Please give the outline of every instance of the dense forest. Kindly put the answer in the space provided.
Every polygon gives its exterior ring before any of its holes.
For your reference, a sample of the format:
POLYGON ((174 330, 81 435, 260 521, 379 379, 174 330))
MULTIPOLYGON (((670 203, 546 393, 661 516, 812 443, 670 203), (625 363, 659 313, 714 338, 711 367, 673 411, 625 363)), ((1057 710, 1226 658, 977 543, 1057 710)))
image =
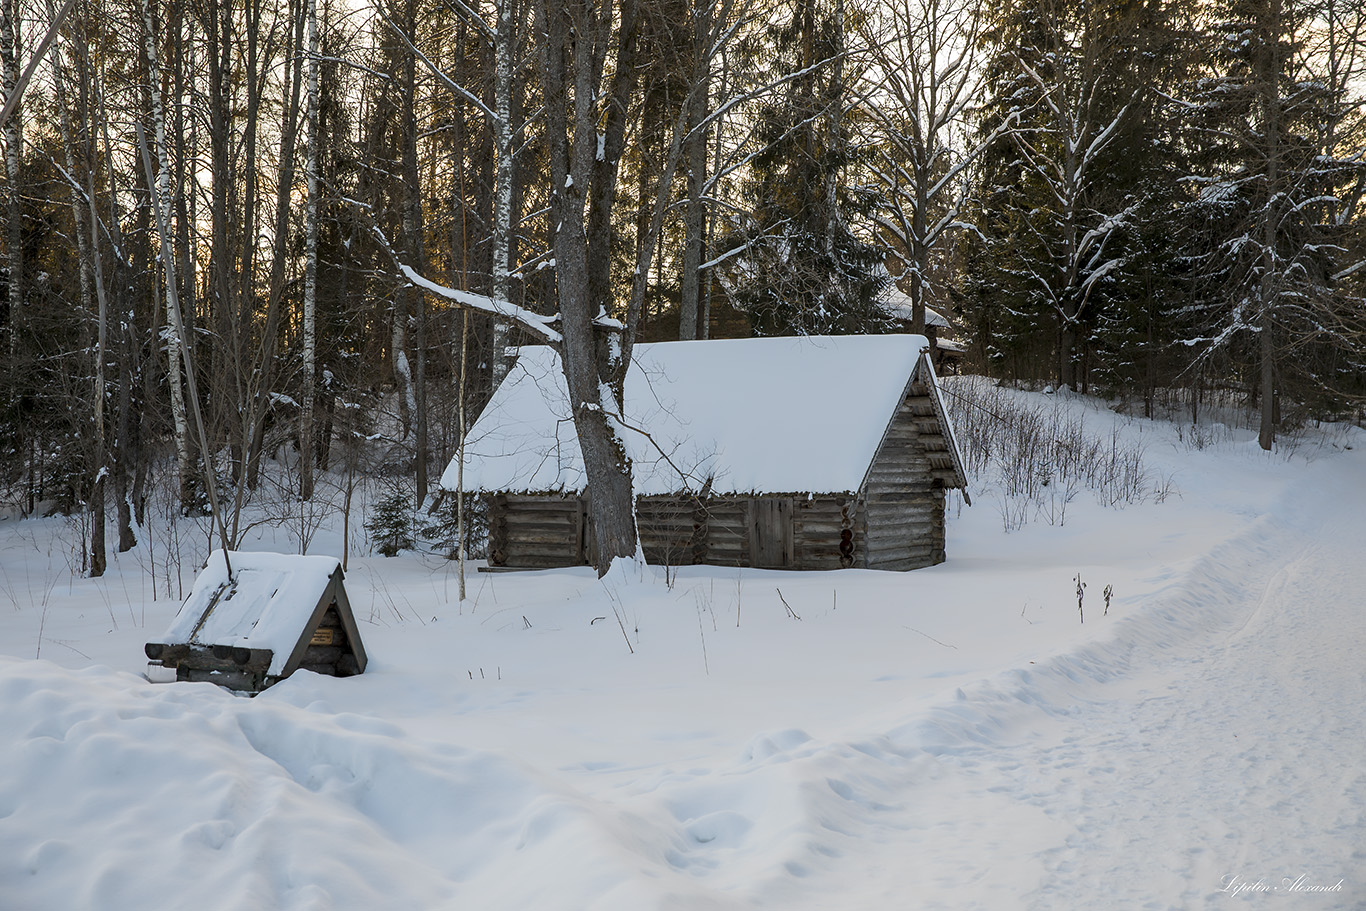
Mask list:
POLYGON ((1193 416, 1209 396, 1232 396, 1258 416, 1263 448, 1296 421, 1353 416, 1366 393, 1366 7, 1358 0, 676 0, 242 0, 1 0, 5 169, 0 207, 0 505, 89 515, 89 573, 102 573, 108 547, 134 548, 153 489, 169 489, 180 510, 214 512, 225 545, 240 539, 245 508, 272 483, 306 504, 319 476, 383 470, 403 479, 414 503, 431 502, 439 473, 507 367, 509 345, 546 342, 561 349, 604 557, 634 551, 629 472, 613 442, 612 409, 633 344, 667 339, 924 330, 926 306, 954 322, 972 372, 1126 398, 1147 413, 1176 401, 1193 416), (894 321, 883 301, 894 286, 911 304, 909 321, 894 321))

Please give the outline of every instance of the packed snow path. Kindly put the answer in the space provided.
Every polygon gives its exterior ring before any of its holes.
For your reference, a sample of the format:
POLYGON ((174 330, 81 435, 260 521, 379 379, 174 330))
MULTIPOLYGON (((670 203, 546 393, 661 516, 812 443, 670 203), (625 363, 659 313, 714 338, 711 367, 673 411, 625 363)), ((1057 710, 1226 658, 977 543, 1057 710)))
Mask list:
POLYGON ((1236 896, 1255 907, 1366 908, 1366 682, 1366 599, 1363 595, 1363 534, 1366 530, 1366 475, 1356 461, 1295 498, 1207 560, 1172 610, 1216 608, 1228 621, 1202 640, 1169 650, 1168 666, 1141 692, 1085 706, 1058 731, 1031 744, 1014 775, 1013 794, 1068 822, 1066 839, 1042 852, 1046 876, 1030 905, 1040 907, 1216 908, 1236 896))
POLYGON ((1308 488, 1297 489, 1247 530, 1203 559, 1160 605, 1132 623, 1115 644, 1090 646, 1044 663, 1042 669, 1012 672, 934 712, 938 719, 895 737, 927 746, 941 764, 927 787, 882 796, 916 824, 906 839, 891 838, 865 875, 886 877, 885 900, 919 908, 1160 909, 1243 907, 1366 909, 1366 574, 1366 461, 1338 460, 1308 488))

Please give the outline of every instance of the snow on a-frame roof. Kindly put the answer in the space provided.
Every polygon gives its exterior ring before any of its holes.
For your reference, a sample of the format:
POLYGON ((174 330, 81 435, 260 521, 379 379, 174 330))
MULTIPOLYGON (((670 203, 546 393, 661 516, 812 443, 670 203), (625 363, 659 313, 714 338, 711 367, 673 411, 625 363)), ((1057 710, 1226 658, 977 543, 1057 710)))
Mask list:
POLYGON ((341 564, 336 557, 250 552, 229 552, 235 583, 230 585, 222 551, 214 550, 161 642, 173 644, 219 645, 274 650, 268 674, 280 674, 332 575, 341 564), (221 591, 221 596, 199 629, 195 630, 211 601, 221 591))
MULTIPOLYGON (((632 463, 635 493, 649 495, 701 490, 709 479, 714 493, 835 493, 857 491, 927 339, 914 335, 742 339, 637 344, 625 387, 625 441, 632 463)), ((519 492, 582 491, 586 482, 557 353, 548 347, 521 348, 520 357, 472 429, 467 444, 463 485, 466 490, 519 492)), ((458 483, 454 459, 442 477, 443 486, 454 491, 458 483)))

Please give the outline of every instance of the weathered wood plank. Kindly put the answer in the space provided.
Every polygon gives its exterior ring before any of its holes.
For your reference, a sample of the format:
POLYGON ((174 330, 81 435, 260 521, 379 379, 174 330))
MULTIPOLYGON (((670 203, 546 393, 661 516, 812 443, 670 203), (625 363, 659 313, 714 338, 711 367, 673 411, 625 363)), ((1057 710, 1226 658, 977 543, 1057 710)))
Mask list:
POLYGON ((875 566, 891 560, 906 559, 916 559, 928 561, 933 561, 933 555, 943 548, 919 548, 915 549, 903 548, 886 548, 880 547, 876 548, 870 547, 868 551, 869 566, 875 566))
POLYGON ((921 539, 938 538, 941 528, 930 524, 920 525, 903 524, 896 526, 889 526, 870 533, 868 540, 868 547, 878 546, 882 542, 889 542, 910 543, 921 539))
POLYGON ((503 520, 508 527, 514 527, 529 524, 577 524, 580 513, 572 510, 552 510, 538 509, 536 510, 515 510, 509 513, 503 520))
POLYGON ((803 523, 800 527, 803 540, 816 540, 829 539, 837 541, 844 527, 838 519, 832 521, 824 521, 817 523, 803 523))
POLYGON ((893 508, 912 508, 921 504, 927 509, 937 509, 942 507, 943 499, 943 490, 936 488, 921 492, 891 489, 870 489, 868 496, 868 507, 875 509, 884 507, 893 508))
POLYGON ((509 547, 506 551, 509 561, 515 557, 520 558, 531 555, 539 555, 560 558, 567 560, 574 560, 578 555, 573 542, 525 540, 509 547))
POLYGON ((236 669, 227 670, 185 666, 181 664, 177 670, 177 680, 192 682, 208 682, 237 691, 254 692, 264 688, 265 674, 261 672, 236 669))
POLYGON ((519 554, 515 558, 509 557, 506 566, 514 568, 556 568, 585 565, 582 561, 570 559, 568 555, 551 555, 519 554))

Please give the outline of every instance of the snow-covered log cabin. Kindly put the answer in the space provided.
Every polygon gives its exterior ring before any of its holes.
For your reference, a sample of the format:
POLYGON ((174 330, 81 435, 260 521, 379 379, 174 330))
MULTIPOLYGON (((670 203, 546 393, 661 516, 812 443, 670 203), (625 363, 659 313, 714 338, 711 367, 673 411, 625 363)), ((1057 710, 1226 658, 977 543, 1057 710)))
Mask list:
MULTIPOLYGON (((632 463, 640 540, 647 561, 657 564, 705 564, 814 570, 850 567, 909 570, 944 561, 946 489, 967 487, 962 464, 923 335, 743 339, 639 344, 626 379, 621 434, 632 463)), ((539 568, 592 564, 591 508, 558 355, 547 347, 522 348, 517 362, 471 430, 465 453, 463 488, 486 499, 489 528, 488 559, 490 567, 539 568)), ((443 474, 442 487, 453 492, 460 482, 456 459, 443 474)))

